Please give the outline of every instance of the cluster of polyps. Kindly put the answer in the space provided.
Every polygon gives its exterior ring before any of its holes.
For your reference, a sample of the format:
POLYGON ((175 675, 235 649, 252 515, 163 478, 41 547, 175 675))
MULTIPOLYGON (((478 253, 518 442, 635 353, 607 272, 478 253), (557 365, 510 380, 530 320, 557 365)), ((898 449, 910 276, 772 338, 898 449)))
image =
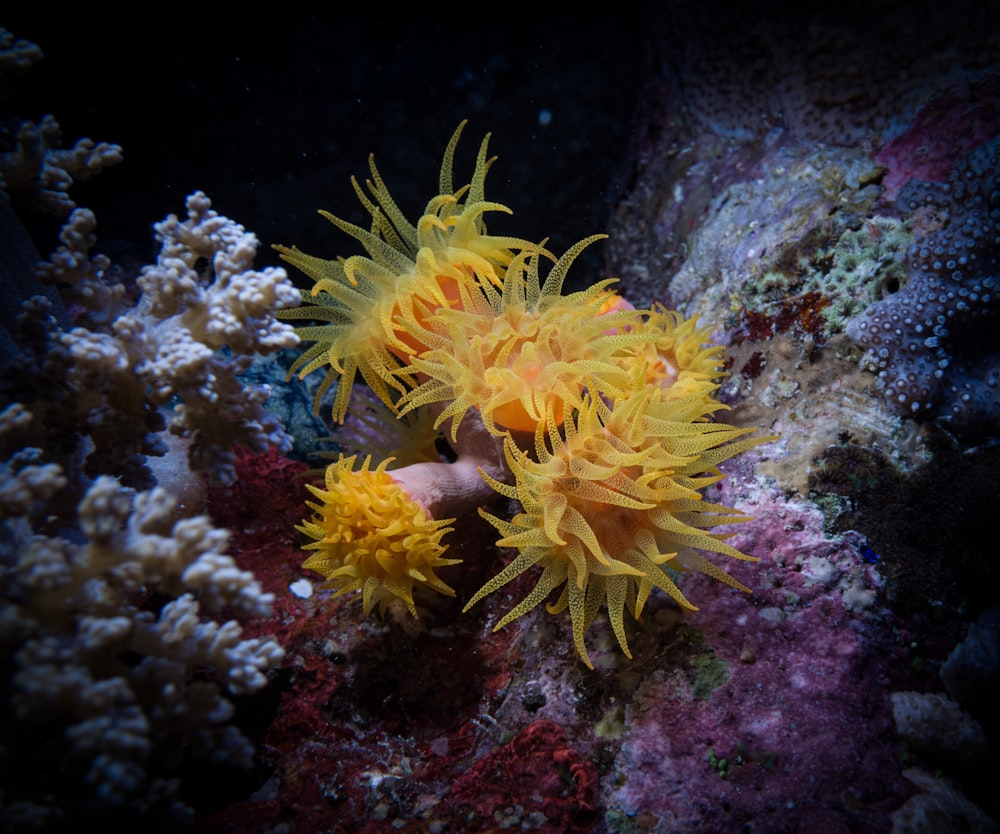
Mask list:
MULTIPOLYGON (((502 533, 498 544, 518 551, 512 562, 474 595, 465 608, 532 568, 541 570, 536 587, 496 624, 499 628, 562 590, 549 611, 570 610, 577 653, 590 666, 583 635, 604 605, 621 648, 630 657, 622 617, 626 605, 637 619, 654 586, 692 609, 671 578, 671 570, 697 569, 744 591, 743 586, 697 552, 705 550, 747 559, 710 529, 746 519, 733 510, 702 500, 702 489, 721 479, 718 463, 767 439, 745 437, 753 431, 715 422, 711 417, 725 407, 714 397, 723 362, 722 349, 708 344, 708 330, 660 307, 637 310, 613 292, 609 279, 580 292, 562 293, 566 272, 581 250, 600 236, 585 239, 557 259, 541 243, 485 233, 484 213, 510 210, 484 198, 488 135, 481 144, 471 183, 455 190, 451 171, 461 125, 446 148, 438 193, 414 227, 391 198, 373 162, 367 192, 355 181, 355 192, 373 218, 370 231, 327 214, 329 220, 362 243, 368 254, 328 261, 280 246, 281 255, 316 281, 300 307, 280 313, 282 318, 316 321, 296 330, 301 339, 313 342, 291 368, 302 376, 325 367, 314 407, 337 381, 333 418, 343 421, 357 374, 399 418, 428 408, 433 433, 445 425, 453 454, 396 467, 343 457, 328 468, 325 489, 311 486, 313 516, 298 528, 311 538, 305 567, 321 573, 339 594, 360 591, 366 612, 400 600, 415 617, 414 590, 420 586, 455 595, 435 572, 460 560, 444 558, 450 525, 475 508, 502 533), (499 495, 518 501, 521 509, 508 520, 482 510, 499 495), (544 279, 540 264, 553 262, 544 279)), ((413 444, 428 449, 430 438, 420 437, 413 444)))

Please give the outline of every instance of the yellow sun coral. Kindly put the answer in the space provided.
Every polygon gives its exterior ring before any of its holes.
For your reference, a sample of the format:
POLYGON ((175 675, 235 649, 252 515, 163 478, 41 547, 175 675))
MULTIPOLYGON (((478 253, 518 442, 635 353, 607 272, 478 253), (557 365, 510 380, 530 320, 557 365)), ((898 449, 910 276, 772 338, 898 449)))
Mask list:
POLYGON ((446 402, 436 423, 452 419, 452 438, 467 410, 476 408, 488 430, 499 436, 509 430, 533 432, 550 407, 558 421, 566 411, 578 407, 586 381, 623 385, 629 374, 610 358, 618 338, 604 332, 617 321, 615 314, 605 312, 612 294, 606 281, 567 296, 561 293, 566 272, 581 249, 603 236, 594 236, 579 242, 559 258, 542 285, 538 268, 538 255, 519 254, 507 268, 501 291, 488 284, 462 290, 459 305, 439 310, 420 326, 410 325, 411 333, 435 347, 414 357, 401 373, 424 377, 425 381, 400 399, 401 414, 423 405, 446 402))
POLYGON ((534 458, 508 438, 504 448, 517 484, 491 483, 498 492, 521 503, 522 510, 510 521, 479 511, 504 535, 497 544, 519 550, 512 562, 473 596, 465 610, 534 566, 543 569, 534 589, 496 624, 499 629, 547 599, 552 591, 562 586, 560 598, 547 608, 552 614, 569 608, 576 650, 587 665, 592 667, 583 636, 603 604, 607 607, 612 628, 624 653, 631 658, 622 621, 625 605, 637 620, 653 587, 659 587, 685 608, 693 609, 664 567, 682 571, 694 568, 743 591, 749 590, 695 551, 707 550, 746 560, 751 559, 722 540, 726 537, 706 530, 748 519, 734 510, 703 500, 699 490, 723 478, 715 465, 765 440, 761 438, 740 438, 752 431, 703 420, 709 413, 725 407, 699 393, 677 400, 666 399, 661 388, 648 386, 611 406, 587 394, 582 409, 559 428, 551 417, 536 433, 534 458))
POLYGON ((436 575, 435 570, 462 561, 441 557, 446 547, 440 542, 455 519, 435 520, 392 479, 386 468, 392 459, 386 460, 370 471, 370 457, 366 458, 359 470, 354 470, 355 457, 341 458, 326 469, 326 490, 310 485, 306 486, 320 501, 306 503, 314 512, 313 519, 305 521, 296 528, 313 539, 304 549, 314 551, 302 566, 322 574, 338 596, 357 591, 361 592, 365 614, 369 614, 376 602, 382 615, 393 600, 401 600, 412 615, 417 617, 413 589, 420 584, 448 596, 455 596, 454 591, 436 575))
POLYGON ((712 344, 710 340, 711 327, 699 327, 697 316, 685 320, 678 312, 667 310, 657 303, 650 310, 642 311, 643 322, 634 331, 643 337, 634 344, 634 352, 625 356, 626 368, 644 364, 647 369, 646 382, 660 387, 668 398, 679 398, 694 394, 708 394, 716 390, 724 362, 724 352, 721 346, 712 344))
POLYGON ((493 160, 487 157, 489 134, 482 140, 471 183, 456 190, 451 183, 454 153, 465 122, 461 123, 447 146, 440 171, 439 194, 428 202, 425 212, 415 226, 408 221, 390 195, 371 157, 371 179, 366 182, 370 198, 354 178, 351 182, 360 201, 373 218, 370 232, 324 211, 320 214, 364 245, 368 256, 356 255, 345 259, 327 260, 305 254, 294 247, 275 246, 282 258, 302 270, 316 282, 311 292, 303 292, 303 305, 279 312, 280 318, 324 322, 295 329, 301 339, 316 343, 297 358, 290 371, 302 377, 325 366, 329 368, 313 399, 316 412, 329 386, 341 378, 333 408, 333 419, 342 423, 357 373, 389 407, 395 409, 395 397, 390 388, 402 395, 413 381, 399 372, 403 359, 428 347, 414 340, 406 322, 421 322, 438 309, 452 307, 464 286, 492 283, 499 286, 505 269, 519 249, 550 255, 543 248, 519 238, 487 235, 482 216, 489 211, 511 212, 506 206, 484 200, 485 177, 493 160))
POLYGON ((425 380, 398 401, 401 415, 423 405, 446 402, 436 424, 452 419, 452 437, 468 409, 475 408, 489 431, 500 436, 509 430, 533 433, 550 407, 558 424, 566 413, 579 407, 584 389, 605 396, 621 396, 645 383, 659 385, 673 398, 715 391, 723 360, 721 347, 707 344, 708 329, 665 309, 635 310, 609 288, 613 280, 602 281, 585 290, 563 296, 562 288, 567 270, 581 249, 604 236, 596 235, 574 244, 556 263, 542 284, 536 255, 518 254, 507 267, 501 291, 489 284, 462 288, 458 304, 439 310, 423 322, 406 325, 415 338, 432 348, 417 355, 399 373, 425 380), (646 379, 636 383, 633 370, 638 364, 647 368, 646 379))
MULTIPOLYGON (((735 510, 703 499, 703 490, 722 479, 718 464, 770 439, 714 420, 725 406, 715 398, 724 365, 723 349, 710 343, 709 328, 658 305, 636 310, 611 289, 612 279, 564 296, 565 275, 579 253, 602 235, 582 240, 557 259, 540 243, 486 233, 483 214, 510 209, 484 199, 488 135, 479 149, 471 184, 455 190, 452 183, 453 159, 464 122, 454 133, 443 156, 438 193, 415 226, 404 219, 371 160, 367 192, 352 180, 357 196, 373 219, 370 232, 327 214, 327 219, 362 243, 367 253, 329 262, 280 246, 281 256, 316 280, 300 308, 279 314, 284 318, 320 322, 296 329, 302 339, 315 342, 291 367, 302 376, 327 368, 314 400, 316 410, 328 388, 340 378, 332 416, 342 423, 357 373, 399 419, 425 412, 416 433, 425 458, 389 473, 386 461, 370 471, 370 457, 354 472, 355 457, 341 459, 327 469, 325 490, 312 486, 314 516, 298 528, 312 539, 305 567, 322 573, 337 593, 360 592, 366 613, 399 600, 416 616, 413 592, 419 586, 455 596, 434 571, 460 561, 444 558, 443 537, 456 517, 476 508, 501 534, 499 545, 517 550, 511 562, 472 597, 465 610, 527 571, 538 571, 535 587, 496 623, 498 629, 545 602, 552 613, 569 610, 575 650, 588 666, 586 632, 603 606, 622 651, 629 656, 624 610, 639 618, 652 590, 658 587, 684 608, 693 609, 675 582, 676 573, 694 569, 741 590, 749 590, 699 551, 748 560, 716 528, 747 520, 735 510), (482 510, 497 494, 520 503, 510 520, 482 510), (439 459, 433 444, 437 429, 450 420, 451 454, 439 459), (541 259, 553 261, 543 278, 541 259)), ((360 423, 360 447, 370 451, 377 432, 360 423)))

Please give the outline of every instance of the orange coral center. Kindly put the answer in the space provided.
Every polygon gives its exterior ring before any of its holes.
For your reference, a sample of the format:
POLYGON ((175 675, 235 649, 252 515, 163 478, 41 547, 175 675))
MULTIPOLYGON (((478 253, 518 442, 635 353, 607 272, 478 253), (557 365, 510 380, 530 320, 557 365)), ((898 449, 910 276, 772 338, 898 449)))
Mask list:
POLYGON ((548 390, 552 380, 545 374, 546 368, 543 358, 539 356, 534 341, 523 340, 520 346, 511 353, 506 363, 506 369, 498 373, 487 372, 487 382, 496 389, 508 388, 519 397, 499 405, 492 410, 493 421, 499 426, 516 431, 534 432, 538 422, 545 416, 545 403, 551 403, 551 415, 555 425, 561 425, 564 418, 564 406, 561 398, 551 395, 548 390), (537 413, 532 413, 537 407, 537 413))
MULTIPOLYGON (((440 296, 445 300, 443 305, 436 299, 421 297, 418 303, 413 304, 410 315, 415 323, 422 329, 429 329, 429 321, 441 306, 449 308, 461 308, 459 287, 456 278, 438 273, 434 279, 440 291, 440 296)), ((405 350, 396 345, 390 344, 386 345, 390 352, 406 362, 413 356, 418 356, 431 348, 422 342, 412 333, 398 327, 394 331, 395 337, 405 346, 405 350)), ((404 315, 398 302, 392 310, 392 321, 396 322, 404 315)))
POLYGON ((675 356, 668 356, 662 353, 657 353, 656 357, 649 366, 646 377, 647 383, 659 385, 660 387, 667 388, 675 383, 679 372, 677 362, 675 356))
MULTIPOLYGON (((534 432, 538 421, 528 413, 521 401, 517 400, 502 405, 493 410, 494 422, 498 425, 514 431, 534 432)), ((561 425, 564 419, 564 408, 561 400, 555 399, 552 405, 552 418, 556 425, 561 425)))

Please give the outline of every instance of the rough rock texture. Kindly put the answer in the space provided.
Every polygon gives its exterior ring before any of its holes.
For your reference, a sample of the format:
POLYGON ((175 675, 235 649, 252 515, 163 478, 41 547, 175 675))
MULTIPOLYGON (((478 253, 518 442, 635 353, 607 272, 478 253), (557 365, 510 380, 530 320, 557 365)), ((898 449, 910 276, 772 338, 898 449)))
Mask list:
MULTIPOLYGON (((756 526, 771 527, 790 506, 823 516, 816 532, 822 542, 854 541, 859 562, 879 578, 875 586, 847 585, 841 601, 867 613, 866 652, 893 634, 900 656, 852 677, 874 718, 886 721, 884 698, 895 689, 897 733, 909 743, 904 756, 885 750, 880 787, 867 778, 851 780, 851 793, 868 786, 888 808, 915 785, 934 801, 917 800, 893 820, 894 830, 922 830, 915 820, 929 818, 957 831, 997 812, 977 765, 996 736, 996 719, 980 704, 971 718, 941 694, 942 680, 969 680, 969 672, 936 675, 953 630, 994 598, 995 571, 983 557, 995 504, 998 421, 995 319, 998 246, 995 141, 1000 128, 996 53, 962 17, 930 7, 921 22, 901 8, 792 11, 780 21, 744 18, 729 37, 711 23, 723 11, 710 5, 702 14, 681 4, 691 15, 669 14, 661 43, 664 61, 637 133, 631 191, 617 206, 609 259, 630 293, 658 299, 709 319, 730 349, 732 376, 723 388, 737 421, 771 426, 783 439, 756 472, 772 478, 773 498, 755 503, 756 526), (921 756, 953 777, 946 789, 901 774, 907 757, 921 756), (776 44, 774 61, 726 60, 726 50, 753 50, 754 43, 776 44), (911 49, 923 57, 910 76, 897 73, 911 49), (876 48, 869 39, 897 28, 907 33, 876 48), (959 481, 957 492, 943 500, 939 487, 959 481), (910 674, 917 694, 902 684, 910 674), (933 661, 922 654, 935 643, 933 661)), ((849 830, 854 825, 825 791, 852 769, 849 756, 789 787, 788 807, 761 830, 849 830), (795 797, 808 798, 808 810, 792 811, 795 797)), ((686 784, 681 796, 667 801, 639 788, 640 801, 622 809, 634 824, 645 808, 657 817, 690 808, 686 784)), ((830 731, 829 746, 810 754, 819 760, 864 738, 863 722, 830 731)), ((719 805, 707 802, 702 811, 663 830, 714 830, 719 805)), ((787 651, 816 639, 817 629, 843 642, 848 629, 798 628, 787 651)), ((749 831, 777 798, 761 783, 749 831)), ((816 576, 826 576, 807 549, 796 562, 816 576)), ((676 728, 658 746, 652 762, 676 748, 676 728)), ((850 712, 851 698, 828 676, 829 689, 850 712)), ((796 588, 795 616, 806 616, 811 607, 796 588)), ((976 628, 977 645, 990 646, 989 625, 976 628)), ((842 569, 832 573, 842 589, 853 574, 842 569)), ((888 831, 889 819, 876 814, 868 824, 888 831)), ((789 583, 780 563, 765 575, 789 583)), ((995 681, 995 662, 986 661, 985 679, 995 681)), ((861 744, 873 754, 879 745, 870 736, 861 744)), ((632 726, 639 740, 659 737, 632 726)))

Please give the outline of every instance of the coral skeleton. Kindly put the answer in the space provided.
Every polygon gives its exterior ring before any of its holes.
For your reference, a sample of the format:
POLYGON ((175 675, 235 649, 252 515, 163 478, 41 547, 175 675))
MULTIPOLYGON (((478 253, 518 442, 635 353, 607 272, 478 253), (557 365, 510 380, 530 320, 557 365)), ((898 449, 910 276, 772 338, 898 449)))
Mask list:
POLYGON ((699 553, 705 551, 749 560, 712 528, 746 520, 738 511, 704 500, 701 491, 722 479, 718 464, 769 439, 713 419, 725 406, 713 396, 724 374, 722 348, 710 344, 709 329, 662 308, 636 309, 614 292, 611 279, 564 295, 566 273, 582 249, 604 236, 587 237, 557 258, 541 243, 487 233, 482 216, 489 211, 511 212, 484 197, 488 135, 480 146, 470 184, 454 189, 452 167, 463 121, 446 147, 439 180, 440 189, 415 225, 405 220, 372 162, 368 193, 354 180, 355 193, 373 218, 370 231, 323 212, 332 223, 362 243, 367 253, 329 262, 287 247, 277 247, 285 259, 316 281, 298 308, 278 311, 278 318, 321 322, 297 327, 298 336, 313 343, 291 366, 300 376, 326 369, 313 401, 316 409, 336 382, 333 419, 344 421, 357 374, 400 419, 430 407, 436 429, 444 428, 454 461, 422 461, 391 470, 392 458, 353 470, 354 458, 342 458, 327 469, 326 490, 311 486, 313 516, 298 527, 311 538, 304 567, 321 573, 338 594, 360 591, 365 613, 397 597, 417 617, 413 594, 419 588, 454 595, 433 570, 461 560, 443 558, 449 526, 474 507, 500 532, 499 546, 515 550, 513 561, 469 599, 465 610, 529 570, 540 569, 536 586, 495 625, 499 629, 559 592, 549 612, 569 610, 576 652, 591 667, 584 634, 604 606, 619 646, 630 657, 623 616, 626 606, 637 620, 652 589, 659 587, 685 608, 693 608, 674 582, 675 573, 695 569, 743 591, 749 590, 699 553), (522 508, 509 521, 483 509, 503 496, 522 508))

